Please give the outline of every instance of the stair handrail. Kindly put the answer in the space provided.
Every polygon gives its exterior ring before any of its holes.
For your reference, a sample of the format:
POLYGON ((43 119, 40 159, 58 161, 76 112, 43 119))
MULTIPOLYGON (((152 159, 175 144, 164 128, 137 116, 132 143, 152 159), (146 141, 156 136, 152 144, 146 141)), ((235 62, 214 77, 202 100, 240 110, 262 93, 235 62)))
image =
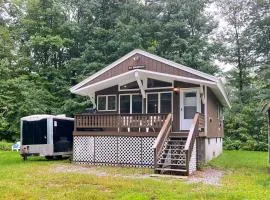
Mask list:
POLYGON ((169 136, 170 132, 171 132, 172 124, 172 113, 168 114, 164 123, 161 129, 155 142, 152 147, 154 150, 154 166, 156 169, 157 165, 158 159, 162 152, 165 142, 169 136))
POLYGON ((184 151, 186 155, 186 165, 187 173, 189 173, 189 164, 193 148, 197 135, 198 137, 199 131, 199 123, 200 113, 196 113, 193 119, 191 127, 188 135, 184 149, 184 151))

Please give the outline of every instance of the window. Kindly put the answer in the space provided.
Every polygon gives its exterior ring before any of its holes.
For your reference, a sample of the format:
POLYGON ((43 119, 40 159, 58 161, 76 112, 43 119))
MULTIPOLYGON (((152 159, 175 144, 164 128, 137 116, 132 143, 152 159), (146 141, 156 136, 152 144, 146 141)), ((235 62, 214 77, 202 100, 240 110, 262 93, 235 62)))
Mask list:
POLYGON ((154 79, 148 78, 147 81, 147 88, 163 88, 172 87, 172 83, 171 82, 167 82, 154 79))
POLYGON ((160 93, 160 113, 171 113, 172 110, 171 99, 172 94, 170 93, 160 93))
MULTIPOLYGON (((133 81, 133 82, 128 83, 120 86, 119 89, 120 90, 138 90, 139 88, 137 81, 133 81)), ((141 79, 141 81, 143 85, 143 81, 141 79)))
POLYGON ((142 113, 142 96, 140 95, 131 95, 132 99, 132 113, 142 113))
POLYGON ((196 92, 184 92, 184 119, 193 119, 195 114, 197 111, 197 97, 196 92))
POLYGON ((147 97, 148 97, 147 100, 147 113, 158 113, 159 111, 158 96, 159 96, 158 93, 154 93, 156 94, 148 94, 147 97))
POLYGON ((101 95, 97 96, 97 107, 99 111, 116 111, 116 95, 101 95))
POLYGON ((138 94, 129 94, 125 95, 120 95, 120 113, 142 113, 142 96, 138 94))
POLYGON ((130 95, 120 95, 120 113, 130 113, 130 95))
POLYGON ((120 90, 135 89, 139 89, 139 87, 137 81, 133 81, 133 82, 128 83, 124 85, 120 86, 120 90))
POLYGON ((218 103, 217 104, 217 118, 221 120, 222 120, 223 114, 222 110, 222 106, 218 103))
POLYGON ((172 93, 170 92, 163 92, 159 93, 151 93, 147 94, 147 113, 168 113, 172 112, 172 93))

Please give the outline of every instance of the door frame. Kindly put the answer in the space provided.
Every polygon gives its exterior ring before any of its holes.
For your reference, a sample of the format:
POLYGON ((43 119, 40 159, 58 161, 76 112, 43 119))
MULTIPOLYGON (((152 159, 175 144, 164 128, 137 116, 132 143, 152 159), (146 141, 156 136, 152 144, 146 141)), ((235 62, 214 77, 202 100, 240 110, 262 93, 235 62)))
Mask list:
POLYGON ((179 120, 178 124, 179 123, 180 130, 184 130, 182 129, 182 125, 183 113, 185 112, 181 112, 181 108, 183 111, 183 92, 189 92, 196 91, 197 97, 197 112, 201 113, 201 104, 200 91, 200 87, 194 87, 190 88, 180 88, 179 93, 179 120))

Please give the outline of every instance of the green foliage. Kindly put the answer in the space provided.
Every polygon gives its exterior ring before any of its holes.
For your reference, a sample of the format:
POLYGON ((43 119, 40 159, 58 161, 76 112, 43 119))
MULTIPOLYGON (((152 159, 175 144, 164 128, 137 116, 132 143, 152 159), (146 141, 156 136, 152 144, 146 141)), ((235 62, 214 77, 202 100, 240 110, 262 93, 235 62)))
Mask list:
POLYGON ((9 143, 5 141, 0 141, 0 151, 11 151, 12 143, 9 143))

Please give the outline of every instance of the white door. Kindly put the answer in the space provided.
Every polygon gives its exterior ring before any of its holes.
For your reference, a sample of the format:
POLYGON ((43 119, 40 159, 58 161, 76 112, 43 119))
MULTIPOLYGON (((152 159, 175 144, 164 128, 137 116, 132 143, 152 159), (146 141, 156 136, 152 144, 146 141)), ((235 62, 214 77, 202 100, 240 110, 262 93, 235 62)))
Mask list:
POLYGON ((181 89, 180 92, 180 129, 183 130, 189 130, 191 126, 194 116, 196 112, 201 112, 201 106, 199 94, 199 89, 181 89))

